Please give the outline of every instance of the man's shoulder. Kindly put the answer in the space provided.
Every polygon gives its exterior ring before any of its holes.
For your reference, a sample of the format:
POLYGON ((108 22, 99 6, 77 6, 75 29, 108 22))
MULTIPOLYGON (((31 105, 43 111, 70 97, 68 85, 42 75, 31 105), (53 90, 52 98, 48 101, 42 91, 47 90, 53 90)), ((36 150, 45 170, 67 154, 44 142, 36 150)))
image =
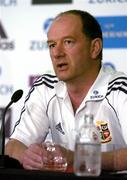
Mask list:
POLYGON ((58 80, 57 76, 56 76, 52 74, 44 74, 40 76, 35 80, 35 82, 33 84, 34 88, 36 86, 40 87, 39 86, 41 87, 42 85, 51 89, 53 89, 56 83, 58 83, 59 80, 58 80))
POLYGON ((110 94, 112 92, 116 92, 120 91, 126 94, 127 94, 127 76, 124 72, 114 71, 115 72, 111 75, 108 85, 108 90, 107 94, 110 94))
POLYGON ((123 81, 127 83, 127 74, 126 74, 123 72, 118 71, 114 71, 111 76, 109 84, 111 84, 117 82, 123 82, 123 81))

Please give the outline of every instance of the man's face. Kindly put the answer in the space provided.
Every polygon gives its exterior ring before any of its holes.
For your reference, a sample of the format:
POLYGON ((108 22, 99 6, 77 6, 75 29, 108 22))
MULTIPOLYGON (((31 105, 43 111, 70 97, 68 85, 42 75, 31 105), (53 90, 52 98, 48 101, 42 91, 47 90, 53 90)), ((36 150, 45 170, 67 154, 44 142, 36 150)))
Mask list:
POLYGON ((49 30, 48 35, 48 43, 50 54, 55 72, 59 79, 64 81, 67 82, 77 79, 81 77, 85 77, 90 70, 91 64, 92 63, 91 56, 91 41, 83 34, 82 29, 82 25, 81 21, 79 17, 75 15, 70 14, 68 15, 64 15, 57 18, 52 24, 49 30))

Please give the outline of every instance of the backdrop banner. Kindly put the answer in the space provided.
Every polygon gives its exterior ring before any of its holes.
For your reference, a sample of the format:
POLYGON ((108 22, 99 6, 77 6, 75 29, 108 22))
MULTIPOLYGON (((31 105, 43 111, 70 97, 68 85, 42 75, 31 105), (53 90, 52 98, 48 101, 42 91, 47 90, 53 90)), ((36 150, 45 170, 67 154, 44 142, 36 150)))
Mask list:
POLYGON ((104 40, 103 60, 103 64, 110 67, 118 70, 127 73, 127 0, 59 0, 0 0, 0 121, 2 118, 2 113, 5 107, 9 102, 14 91, 18 89, 23 89, 24 93, 22 98, 17 104, 13 104, 8 113, 6 119, 6 129, 7 131, 6 136, 7 140, 10 133, 11 133, 15 123, 19 118, 21 109, 23 105, 24 100, 27 93, 32 84, 37 77, 44 73, 53 73, 52 63, 51 62, 46 42, 47 38, 46 34, 49 27, 54 17, 60 12, 71 9, 79 9, 87 11, 94 15, 100 23, 102 28, 104 40))

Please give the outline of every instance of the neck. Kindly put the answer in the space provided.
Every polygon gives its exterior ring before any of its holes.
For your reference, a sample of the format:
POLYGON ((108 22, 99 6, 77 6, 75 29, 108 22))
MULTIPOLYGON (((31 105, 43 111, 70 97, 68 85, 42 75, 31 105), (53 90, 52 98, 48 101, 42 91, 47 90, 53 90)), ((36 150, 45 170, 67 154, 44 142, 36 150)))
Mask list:
POLYGON ((82 102, 86 96, 89 90, 93 84, 96 79, 96 78, 98 74, 98 72, 97 73, 85 77, 88 77, 86 78, 80 78, 80 81, 78 78, 77 80, 75 79, 72 83, 72 81, 70 82, 65 83, 67 84, 67 88, 70 99, 71 100, 74 111, 75 112, 82 102))
POLYGON ((85 84, 85 85, 81 83, 80 85, 78 82, 77 86, 67 86, 69 96, 73 107, 74 112, 75 112, 82 102, 86 96, 92 84, 92 82, 88 84, 85 84))

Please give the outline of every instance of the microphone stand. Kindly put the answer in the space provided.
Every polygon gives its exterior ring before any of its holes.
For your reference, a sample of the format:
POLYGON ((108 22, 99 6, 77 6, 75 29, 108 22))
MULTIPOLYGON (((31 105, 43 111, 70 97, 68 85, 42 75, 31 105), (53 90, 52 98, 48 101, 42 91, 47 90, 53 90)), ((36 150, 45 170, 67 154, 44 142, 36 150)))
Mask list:
POLYGON ((21 97, 22 96, 21 92, 22 94, 21 89, 20 92, 19 90, 17 94, 17 90, 12 97, 11 101, 8 104, 4 110, 2 117, 2 121, 0 133, 0 168, 22 168, 22 167, 18 160, 15 159, 10 157, 9 156, 4 154, 5 148, 5 116, 7 111, 12 104, 13 102, 17 102, 21 97))
POLYGON ((13 103, 11 100, 10 102, 6 107, 3 113, 2 118, 1 128, 0 135, 0 155, 4 155, 5 143, 5 116, 8 109, 11 105, 13 103), (2 137, 3 135, 3 139, 2 137))

